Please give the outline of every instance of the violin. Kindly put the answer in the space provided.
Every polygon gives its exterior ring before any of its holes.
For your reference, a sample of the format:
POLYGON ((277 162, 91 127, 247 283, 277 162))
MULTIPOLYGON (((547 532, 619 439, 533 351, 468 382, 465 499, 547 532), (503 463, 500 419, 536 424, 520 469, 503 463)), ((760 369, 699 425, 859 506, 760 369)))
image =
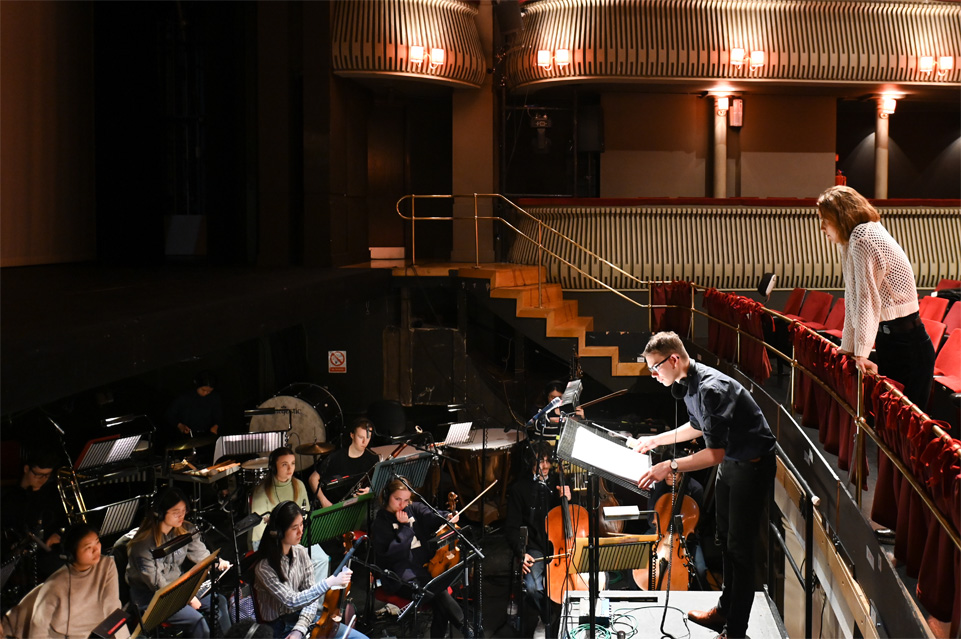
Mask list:
POLYGON ((694 568, 692 559, 687 552, 685 540, 696 528, 699 517, 699 509, 695 499, 686 494, 687 474, 683 473, 675 493, 674 506, 671 505, 672 497, 671 493, 663 494, 655 504, 658 540, 656 551, 657 560, 656 565, 634 570, 633 574, 635 581, 641 589, 647 590, 650 582, 650 569, 654 570, 655 590, 687 591, 694 568), (673 535, 667 534, 670 521, 680 515, 681 530, 675 529, 673 535), (673 570, 667 570, 672 560, 673 570), (666 579, 670 572, 670 580, 666 579))
POLYGON ((563 469, 559 467, 559 479, 561 494, 561 505, 551 509, 546 518, 547 537, 554 550, 548 565, 546 582, 548 594, 551 600, 558 604, 563 604, 564 593, 568 591, 588 591, 588 584, 579 573, 570 574, 568 568, 572 555, 576 537, 588 537, 589 515, 586 509, 578 505, 571 505, 566 494, 563 469))
MULTIPOLYGON (((347 615, 347 600, 350 590, 350 583, 342 589, 330 589, 325 594, 320 616, 309 632, 310 639, 331 639, 339 634, 339 627, 347 615)), ((361 542, 366 538, 366 534, 361 534, 355 541, 353 532, 348 532, 343 535, 342 539, 346 553, 337 567, 331 574, 336 575, 340 573, 348 563, 361 542)))
MULTIPOLYGON (((436 577, 460 562, 460 551, 457 541, 457 535, 445 524, 439 528, 435 536, 443 536, 435 555, 425 564, 432 577, 436 577)), ((456 509, 458 495, 451 491, 448 495, 448 508, 453 514, 456 509)))

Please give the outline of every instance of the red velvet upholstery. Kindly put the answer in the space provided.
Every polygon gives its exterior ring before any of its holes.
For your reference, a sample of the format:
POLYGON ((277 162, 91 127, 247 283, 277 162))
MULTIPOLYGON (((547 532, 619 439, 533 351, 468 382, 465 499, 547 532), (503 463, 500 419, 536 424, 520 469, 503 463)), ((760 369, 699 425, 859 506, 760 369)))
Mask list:
POLYGON ((922 319, 926 331, 937 353, 941 344, 941 342, 946 330, 946 325, 940 322, 934 321, 935 320, 922 319))
MULTIPOLYGON (((940 377, 954 378, 956 380, 961 379, 961 329, 954 329, 942 347, 938 354, 935 362, 934 373, 936 377, 939 377, 938 381, 944 382, 940 377)), ((959 389, 954 389, 956 393, 959 389)))
POLYGON ((950 335, 955 329, 961 328, 961 303, 955 302, 949 309, 944 317, 943 322, 946 327, 946 333, 950 335))
POLYGON ((837 337, 840 339, 845 317, 845 305, 844 298, 838 298, 835 302, 823 324, 811 321, 805 321, 806 326, 818 331, 837 331, 837 337))
POLYGON ((949 300, 947 298, 928 296, 919 299, 919 313, 921 318, 934 320, 939 322, 943 320, 946 312, 949 300))
POLYGON ((949 289, 957 288, 961 288, 961 280, 955 280, 944 278, 939 281, 935 288, 935 291, 939 291, 949 289))
POLYGON ((797 315, 801 309, 802 303, 806 290, 802 288, 794 288, 781 312, 787 315, 797 315))
POLYGON ((785 314, 793 319, 797 319, 807 323, 809 322, 821 325, 825 322, 828 316, 833 298, 831 294, 824 291, 808 291, 800 310, 797 314, 785 314))

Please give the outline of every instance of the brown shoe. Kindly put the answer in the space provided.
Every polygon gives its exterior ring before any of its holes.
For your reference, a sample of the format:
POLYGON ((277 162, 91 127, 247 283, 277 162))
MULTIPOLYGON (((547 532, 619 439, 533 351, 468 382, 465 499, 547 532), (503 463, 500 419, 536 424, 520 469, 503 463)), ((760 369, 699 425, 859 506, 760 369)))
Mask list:
POLYGON ((693 610, 688 613, 688 618, 693 622, 722 634, 726 623, 726 617, 715 607, 708 611, 701 611, 693 610))

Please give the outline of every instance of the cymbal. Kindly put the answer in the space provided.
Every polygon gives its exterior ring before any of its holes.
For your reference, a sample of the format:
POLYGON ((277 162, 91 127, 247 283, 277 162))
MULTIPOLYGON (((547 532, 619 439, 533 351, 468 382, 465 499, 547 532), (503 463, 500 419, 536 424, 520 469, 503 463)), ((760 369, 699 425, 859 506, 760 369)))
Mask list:
POLYGON ((314 443, 298 445, 295 449, 296 453, 304 455, 312 455, 316 456, 325 455, 335 450, 335 446, 327 442, 312 442, 314 443))
POLYGON ((195 437, 167 446, 167 451, 179 451, 192 449, 210 445, 215 443, 217 439, 216 435, 195 437))

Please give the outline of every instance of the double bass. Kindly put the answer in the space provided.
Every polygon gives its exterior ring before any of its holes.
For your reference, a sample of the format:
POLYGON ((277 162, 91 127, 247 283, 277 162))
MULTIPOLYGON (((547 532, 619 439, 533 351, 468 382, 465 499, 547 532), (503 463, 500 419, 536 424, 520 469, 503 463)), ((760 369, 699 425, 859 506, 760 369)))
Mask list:
MULTIPOLYGON (((659 498, 654 507, 658 524, 658 545, 656 549, 657 563, 653 566, 655 581, 655 590, 685 591, 689 589, 690 577, 694 571, 693 558, 688 555, 685 541, 695 530, 699 517, 699 509, 695 499, 685 493, 689 474, 681 473, 681 479, 674 493, 674 503, 672 509, 672 493, 666 493, 659 498), (679 531, 676 525, 672 536, 668 533, 670 522, 679 516, 681 524, 679 531), (669 572, 670 580, 666 579, 669 572)), ((650 575, 650 567, 633 570, 634 581, 641 589, 648 590, 650 575)))
POLYGON ((589 515, 586 509, 578 505, 571 505, 566 494, 563 469, 559 467, 559 479, 561 494, 561 505, 554 508, 549 512, 546 518, 547 537, 553 548, 550 562, 547 567, 547 575, 546 584, 549 598, 557 604, 563 604, 564 593, 568 591, 588 591, 588 584, 579 573, 570 574, 568 568, 571 560, 576 537, 588 537, 589 515))

